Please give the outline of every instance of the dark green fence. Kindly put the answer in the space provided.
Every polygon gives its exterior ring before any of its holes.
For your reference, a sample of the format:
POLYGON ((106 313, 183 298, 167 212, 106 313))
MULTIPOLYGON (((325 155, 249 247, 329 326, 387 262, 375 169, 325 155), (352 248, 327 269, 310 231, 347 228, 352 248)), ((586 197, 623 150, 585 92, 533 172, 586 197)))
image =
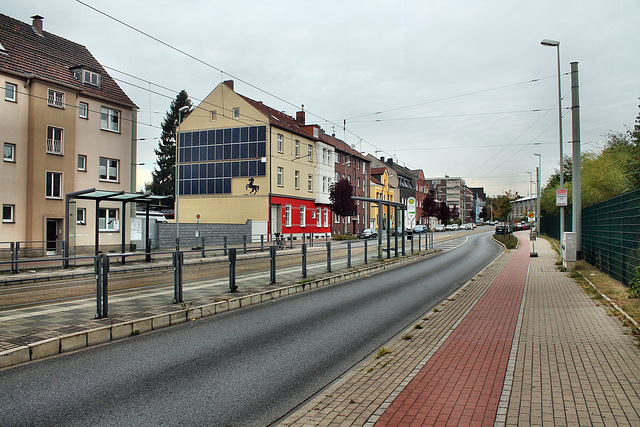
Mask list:
MULTIPOLYGON (((559 241, 560 240, 560 218, 559 214, 554 216, 540 217, 540 230, 542 235, 548 236, 559 241)), ((570 215, 565 215, 565 232, 572 232, 572 215, 568 214, 570 215)))
POLYGON ((639 250, 640 234, 640 189, 582 209, 582 240, 583 258, 588 262, 627 286, 635 276, 635 267, 640 265, 640 254, 639 250))

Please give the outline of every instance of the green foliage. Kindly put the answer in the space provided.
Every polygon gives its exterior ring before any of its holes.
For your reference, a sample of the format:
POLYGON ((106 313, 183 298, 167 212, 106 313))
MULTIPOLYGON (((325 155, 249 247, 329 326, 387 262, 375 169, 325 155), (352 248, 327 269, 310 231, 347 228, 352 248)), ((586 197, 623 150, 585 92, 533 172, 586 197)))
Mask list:
POLYGON ((351 234, 345 234, 341 235, 339 234, 332 237, 332 240, 340 241, 347 240, 356 240, 359 238, 355 235, 351 234))
POLYGON ((492 202, 494 211, 496 218, 501 220, 506 221, 509 215, 512 211, 512 206, 511 202, 517 200, 519 197, 518 193, 513 193, 509 190, 503 194, 496 197, 492 202))
POLYGON ((514 236, 512 234, 508 234, 506 235, 494 235, 493 238, 498 241, 499 241, 504 244, 507 249, 514 249, 516 248, 518 243, 518 239, 514 236))
POLYGON ((158 148, 154 150, 156 157, 157 166, 152 173, 152 181, 145 184, 145 190, 156 195, 175 195, 176 136, 177 132, 179 118, 181 117, 183 121, 189 114, 192 107, 192 103, 186 91, 182 90, 171 103, 162 124, 162 131, 158 148), (189 106, 189 111, 185 113, 179 114, 179 109, 184 106, 189 106))
POLYGON ((391 353, 391 351, 384 347, 381 347, 377 352, 375 358, 378 359, 386 355, 391 353))
POLYGON ((451 212, 447 204, 444 201, 440 203, 436 216, 442 223, 446 223, 447 222, 451 219, 451 212))
POLYGON ((631 282, 629 284, 629 298, 640 298, 640 266, 635 267, 635 276, 631 282))
POLYGON ((433 195, 429 193, 425 197, 422 202, 421 216, 427 218, 437 216, 438 210, 438 206, 433 195))

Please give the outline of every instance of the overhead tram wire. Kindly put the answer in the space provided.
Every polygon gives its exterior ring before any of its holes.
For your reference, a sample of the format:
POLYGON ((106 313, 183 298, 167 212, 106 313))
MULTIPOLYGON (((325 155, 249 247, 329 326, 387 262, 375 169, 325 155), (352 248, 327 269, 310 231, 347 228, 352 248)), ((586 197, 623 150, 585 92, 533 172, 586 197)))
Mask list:
POLYGON ((520 110, 510 111, 494 112, 478 113, 458 114, 435 116, 413 117, 400 118, 382 119, 363 120, 357 121, 352 121, 349 123, 372 123, 397 121, 414 120, 434 119, 447 118, 469 117, 490 115, 509 114, 527 113, 536 112, 541 112, 546 110, 538 109, 532 109, 530 110, 520 110))

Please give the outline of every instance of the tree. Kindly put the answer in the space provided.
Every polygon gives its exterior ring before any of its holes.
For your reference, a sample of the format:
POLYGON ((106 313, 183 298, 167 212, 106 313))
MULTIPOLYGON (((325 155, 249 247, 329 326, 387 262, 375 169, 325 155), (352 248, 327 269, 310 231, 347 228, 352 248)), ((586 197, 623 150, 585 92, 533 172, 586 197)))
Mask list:
POLYGON ((447 204, 444 201, 440 203, 436 217, 443 223, 444 223, 448 222, 451 217, 451 212, 447 204))
POLYGON ((356 211, 356 205, 352 198, 353 196, 353 188, 350 182, 346 179, 341 179, 341 180, 330 185, 330 199, 332 211, 336 214, 342 216, 352 216, 356 211))
POLYGON ((517 192, 513 193, 509 190, 503 194, 498 196, 494 199, 493 206, 496 217, 504 221, 507 221, 509 215, 512 211, 512 206, 511 202, 516 200, 520 197, 517 192))
POLYGON ((483 206, 480 213, 479 214, 479 218, 483 221, 487 218, 488 214, 488 211, 486 206, 483 206))
POLYGON ((451 207, 450 213, 451 217, 454 221, 459 219, 459 211, 457 206, 455 204, 452 209, 451 207))
POLYGON ((171 103, 163 121, 161 137, 158 148, 154 150, 157 160, 156 159, 157 166, 152 173, 152 181, 145 185, 145 191, 158 195, 175 195, 175 176, 176 154, 176 137, 179 118, 183 120, 188 116, 193 106, 186 91, 182 90, 171 103), (190 107, 186 113, 179 114, 179 109, 185 106, 190 107))
POLYGON ((427 223, 429 223, 429 218, 437 216, 438 209, 438 205, 435 200, 434 196, 432 194, 428 193, 425 197, 422 202, 421 216, 427 218, 427 223))

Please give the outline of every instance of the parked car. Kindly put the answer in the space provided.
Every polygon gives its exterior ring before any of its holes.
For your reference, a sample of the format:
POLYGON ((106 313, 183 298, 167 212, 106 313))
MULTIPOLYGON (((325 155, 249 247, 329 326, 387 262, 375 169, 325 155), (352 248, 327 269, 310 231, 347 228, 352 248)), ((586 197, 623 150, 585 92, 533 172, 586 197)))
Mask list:
POLYGON ((498 224, 495 229, 495 234, 500 234, 502 235, 509 234, 512 232, 510 226, 506 224, 498 224))
POLYGON ((445 230, 448 231, 453 231, 454 229, 454 225, 456 225, 457 228, 457 224, 456 224, 449 224, 445 226, 445 230))
POLYGON ((460 228, 461 227, 457 224, 452 224, 452 230, 454 231, 458 231, 460 228))
POLYGON ((446 230, 445 226, 442 224, 438 224, 437 226, 436 224, 435 231, 438 232, 445 232, 446 230))
POLYGON ((377 238, 379 236, 378 235, 375 229, 370 228, 366 228, 364 229, 358 233, 358 238, 363 239, 377 238))
POLYGON ((426 225, 424 225, 418 224, 420 225, 416 225, 413 230, 414 233, 426 233, 427 231, 428 230, 426 225))

